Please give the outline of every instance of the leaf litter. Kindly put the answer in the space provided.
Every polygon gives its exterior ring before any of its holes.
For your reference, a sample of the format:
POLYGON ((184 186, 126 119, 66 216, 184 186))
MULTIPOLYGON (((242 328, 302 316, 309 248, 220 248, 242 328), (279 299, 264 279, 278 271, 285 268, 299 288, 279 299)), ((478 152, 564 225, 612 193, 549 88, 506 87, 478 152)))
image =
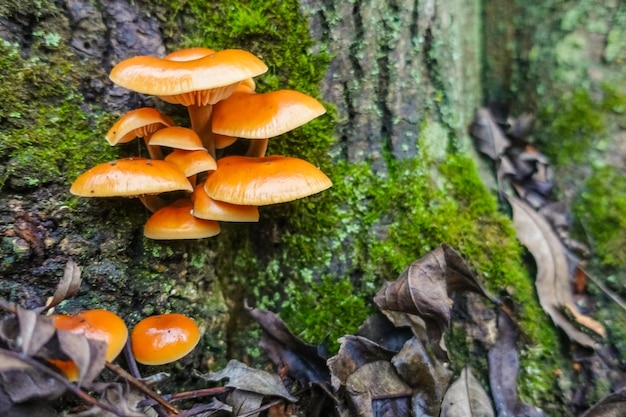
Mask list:
MULTIPOLYGON (((537 150, 528 140, 533 127, 533 117, 527 114, 499 123, 489 108, 478 109, 470 131, 476 142, 477 149, 494 163, 500 196, 509 203, 518 238, 534 259, 537 270, 535 284, 540 304, 553 321, 571 340, 574 359, 585 366, 587 374, 600 380, 608 379, 613 389, 620 390, 626 382, 622 365, 605 341, 606 331, 602 324, 580 311, 577 299, 581 299, 587 277, 594 283, 600 283, 585 273, 580 257, 588 257, 591 253, 588 247, 569 236, 570 215, 567 204, 553 200, 552 193, 554 185, 552 172, 548 158, 537 150), (575 299, 574 286, 578 294, 575 299)), ((508 400, 496 401, 502 415, 510 415, 510 411, 521 407, 508 392, 508 400)), ((506 392, 493 386, 502 380, 503 374, 491 374, 492 389, 502 397, 506 392)), ((506 355, 490 350, 490 362, 498 359, 499 365, 506 366, 506 355)), ((622 307, 626 305, 617 295, 598 285, 607 296, 622 307)), ((584 388, 579 387, 574 391, 583 398, 588 394, 584 388)), ((592 414, 597 417, 615 414, 592 414)), ((509 349, 508 357, 514 355, 509 349)), ((507 324, 499 318, 499 323, 507 324)))
MULTIPOLYGON (((0 299, 0 308, 6 312, 0 322, 0 408, 6 415, 57 416, 52 404, 68 391, 84 402, 69 416, 200 416, 217 415, 278 417, 287 415, 388 417, 411 416, 488 416, 541 417, 546 414, 536 407, 522 403, 517 394, 519 328, 510 308, 488 293, 457 251, 444 244, 408 265, 395 281, 385 283, 373 299, 379 311, 368 318, 354 335, 340 337, 340 350, 331 357, 327 356, 325 346, 306 343, 295 336, 275 313, 245 306, 262 331, 260 346, 277 368, 277 373, 255 369, 235 360, 219 371, 192 376, 206 382, 207 387, 193 391, 159 395, 117 365, 105 363, 103 343, 55 329, 46 313, 81 290, 80 268, 70 260, 53 296, 42 306, 29 311, 0 299), (469 297, 470 293, 490 302, 498 313, 494 339, 477 331, 470 336, 488 344, 489 391, 467 365, 454 380, 444 336, 449 331, 453 308, 461 293, 469 297), (70 359, 79 368, 79 382, 72 385, 47 359, 70 359), (180 410, 169 403, 191 399, 191 406, 180 410), (118 375, 116 380, 106 379, 102 372, 105 367, 118 375)), ((506 193, 520 241, 527 247, 537 263, 537 290, 542 307, 574 343, 602 354, 606 352, 602 343, 605 331, 602 325, 579 311, 571 290, 572 273, 581 270, 577 255, 586 253, 586 247, 568 236, 566 210, 550 200, 552 175, 548 159, 524 141, 534 121, 530 114, 500 124, 487 109, 480 109, 470 132, 476 137, 479 150, 494 161, 501 193, 506 193)), ((584 417, 617 417, 625 405, 623 388, 608 395, 585 413, 584 417)), ((487 322, 479 318, 471 326, 480 327, 487 322)), ((623 375, 618 372, 612 381, 624 381, 623 375)))

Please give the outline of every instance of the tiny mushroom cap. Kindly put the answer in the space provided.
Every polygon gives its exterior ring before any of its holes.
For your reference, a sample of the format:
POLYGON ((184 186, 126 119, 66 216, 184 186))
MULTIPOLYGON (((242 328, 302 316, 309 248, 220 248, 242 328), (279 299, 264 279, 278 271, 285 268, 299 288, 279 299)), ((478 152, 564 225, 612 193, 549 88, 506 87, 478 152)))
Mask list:
POLYGON ((203 172, 215 170, 217 165, 215 160, 204 148, 200 150, 190 150, 176 149, 165 157, 165 161, 173 163, 181 169, 187 177, 203 172))
POLYGON ((86 310, 74 315, 52 315, 55 328, 76 333, 83 334, 88 338, 103 341, 107 344, 107 348, 105 356, 107 361, 111 361, 117 357, 122 350, 128 338, 128 330, 123 320, 115 313, 102 309, 86 310))
POLYGON ((290 201, 318 193, 332 186, 331 180, 320 170, 308 162, 301 159, 274 155, 265 157, 228 156, 217 161, 217 169, 207 179, 205 183, 205 189, 210 198, 235 204, 260 206, 290 201))
POLYGON ((259 212, 257 206, 247 205, 239 205, 215 200, 208 196, 204 188, 204 184, 202 183, 195 187, 192 197, 193 203, 193 216, 204 219, 209 219, 218 221, 233 222, 259 222, 259 212))
POLYGON ((144 235, 150 239, 161 240, 196 239, 200 239, 214 236, 220 233, 220 227, 217 221, 197 218, 192 215, 193 205, 191 201, 187 199, 179 199, 168 205, 159 209, 149 218, 144 227, 144 235))
POLYGON ((111 197, 115 196, 134 197, 146 194, 157 194, 176 190, 193 191, 193 187, 182 171, 175 165, 166 161, 141 158, 127 158, 97 165, 82 174, 75 180, 70 189, 72 194, 84 197, 111 197))
POLYGON ((200 333, 197 324, 190 318, 181 314, 172 313, 147 317, 138 322, 131 332, 131 341, 133 353, 137 362, 147 365, 161 365, 176 361, 191 352, 200 340, 200 333))
POLYGON ((175 51, 165 56, 164 59, 174 61, 189 61, 205 57, 205 56, 213 54, 217 51, 209 48, 199 47, 192 47, 175 51))
POLYGON ((170 103, 187 105, 204 105, 213 104, 231 94, 236 87, 242 80, 260 75, 266 72, 268 68, 259 58, 247 51, 232 49, 228 49, 197 58, 198 54, 188 56, 197 59, 179 60, 168 59, 146 56, 139 56, 126 59, 115 66, 110 73, 111 80, 121 86, 140 93, 155 95, 170 103))
POLYGON ((155 145, 171 147, 176 149, 193 150, 205 150, 201 140, 197 133, 191 129, 183 127, 173 126, 158 130, 150 138, 149 145, 153 146, 155 145))
POLYGON ((280 135, 303 125, 326 112, 322 104, 315 99, 305 94, 291 90, 282 90, 260 94, 241 86, 232 95, 216 104, 213 110, 212 128, 214 133, 250 139, 265 139, 280 135))
POLYGON ((161 128, 175 125, 174 121, 166 115, 153 108, 147 108, 147 107, 129 111, 117 120, 113 126, 109 130, 106 135, 106 140, 111 146, 132 141, 137 137, 145 137, 150 135, 161 128))

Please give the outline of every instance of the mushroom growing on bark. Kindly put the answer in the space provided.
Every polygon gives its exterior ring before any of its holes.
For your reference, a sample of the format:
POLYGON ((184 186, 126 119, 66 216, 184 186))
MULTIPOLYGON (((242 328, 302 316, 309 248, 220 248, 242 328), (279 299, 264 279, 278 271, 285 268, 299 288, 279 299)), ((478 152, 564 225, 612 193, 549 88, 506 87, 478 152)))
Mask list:
POLYGON ((193 192, 193 187, 183 172, 175 165, 166 161, 141 158, 127 158, 97 165, 80 175, 73 183, 70 189, 72 194, 84 197, 139 197, 144 205, 151 211, 158 209, 163 204, 158 200, 150 197, 160 193, 179 190, 193 192))
POLYGON ((207 179, 205 183, 205 189, 208 195, 213 199, 241 205, 250 205, 259 206, 287 202, 312 195, 331 187, 332 182, 325 174, 316 167, 303 159, 281 156, 254 157, 230 156, 218 160, 216 170, 207 179))
POLYGON ((269 138, 278 136, 303 125, 326 112, 324 106, 317 100, 305 94, 291 90, 282 90, 265 93, 256 93, 246 85, 242 84, 227 98, 214 105, 212 128, 214 133, 228 136, 251 139, 251 143, 246 156, 260 157, 265 156, 269 138))
POLYGON ((208 151, 214 156, 215 152, 212 136, 210 119, 213 105, 229 96, 243 80, 262 74, 269 69, 260 59, 247 51, 230 49, 212 53, 197 58, 203 52, 186 54, 180 51, 172 57, 160 58, 148 56, 140 56, 127 59, 116 65, 110 73, 111 80, 121 86, 140 93, 158 96, 169 103, 180 104, 187 106, 192 128, 198 133, 208 151))
POLYGON ((138 322, 131 332, 131 343, 133 353, 137 362, 147 365, 161 365, 176 361, 190 353, 197 344, 200 338, 200 331, 194 320, 182 314, 172 313, 147 317, 138 322))
POLYGON ((174 126, 174 121, 164 114, 153 108, 139 108, 141 109, 132 110, 123 115, 109 130, 106 135, 107 142, 112 146, 123 143, 129 142, 138 137, 143 138, 148 149, 149 154, 152 159, 162 159, 163 155, 159 147, 149 145, 149 140, 151 135, 158 130, 170 126, 174 126))

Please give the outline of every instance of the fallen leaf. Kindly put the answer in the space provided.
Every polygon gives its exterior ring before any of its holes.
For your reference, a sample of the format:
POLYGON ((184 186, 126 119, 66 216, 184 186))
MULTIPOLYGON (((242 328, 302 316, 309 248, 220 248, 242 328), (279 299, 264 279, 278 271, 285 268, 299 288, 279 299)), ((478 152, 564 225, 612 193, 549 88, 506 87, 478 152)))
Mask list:
MULTIPOLYGON (((393 282, 386 282, 376 295, 374 301, 381 310, 397 311, 418 316, 425 322, 428 336, 434 347, 439 345, 444 331, 449 324, 452 299, 448 296, 449 292, 465 290, 477 292, 490 298, 482 288, 460 255, 449 246, 444 244, 414 262, 393 282)), ((438 352, 439 355, 445 355, 445 352, 438 352)))
POLYGON ((326 358, 320 354, 320 347, 306 343, 293 335, 284 322, 278 316, 271 312, 254 308, 246 307, 250 314, 263 330, 260 345, 273 362, 278 366, 285 367, 288 374, 305 386, 313 384, 330 384, 330 374, 326 362, 326 358))
POLYGON ((498 159, 510 145, 511 143, 502 130, 494 120, 494 118, 490 110, 486 108, 479 108, 476 112, 473 122, 470 128, 470 134, 476 139, 478 150, 493 160, 498 159))
MULTIPOLYGON (((564 247, 546 220, 530 206, 513 196, 507 196, 509 202, 513 209, 513 221, 520 241, 534 257, 537 268, 536 287, 539 300, 542 307, 550 316, 556 325, 562 329, 571 340, 590 348, 596 349, 600 345, 593 338, 577 329, 567 318, 560 309, 569 304, 573 309, 574 303, 570 281, 570 273, 564 247)), ((594 331, 604 326, 589 318, 594 324, 594 331)))
POLYGON ((623 417, 626 409, 626 389, 623 389, 617 392, 613 393, 606 396, 584 413, 581 417, 623 417))
POLYGON ((24 353, 30 356, 36 356, 41 350, 50 340, 54 335, 56 331, 51 318, 41 315, 34 311, 25 309, 18 306, 16 313, 19 329, 19 336, 16 340, 22 351, 24 353))
POLYGON ((77 366, 79 373, 78 383, 85 386, 89 385, 98 376, 105 366, 107 345, 104 341, 87 338, 84 334, 79 334, 61 330, 57 330, 57 337, 61 351, 77 366))
POLYGON ((494 411, 490 399, 478 380, 474 377, 469 368, 465 367, 461 372, 460 377, 451 384, 443 398, 440 417, 494 417, 494 411))
POLYGON ((81 271, 77 264, 70 259, 66 264, 63 276, 58 283, 53 296, 47 300, 46 305, 40 309, 41 313, 47 311, 56 306, 61 302, 74 296, 79 291, 82 280, 81 277, 81 271))
POLYGON ((517 327, 507 313, 501 310, 498 314, 498 330, 496 342, 488 351, 489 376, 490 389, 498 417, 545 417, 543 411, 533 406, 521 403, 517 395, 517 381, 519 369, 519 356, 516 349, 517 339, 517 327))
POLYGON ((399 376, 391 363, 384 361, 375 361, 364 365, 350 375, 346 382, 346 391, 356 415, 366 417, 402 417, 411 415, 410 403, 412 395, 412 390, 399 376), (375 415, 374 409, 379 410, 375 415))
POLYGON ((199 376, 207 381, 218 382, 227 379, 225 386, 266 396, 271 396, 280 397, 289 401, 294 402, 298 399, 293 397, 286 389, 278 375, 268 372, 250 367, 243 363, 236 360, 230 360, 225 368, 219 371, 199 376))

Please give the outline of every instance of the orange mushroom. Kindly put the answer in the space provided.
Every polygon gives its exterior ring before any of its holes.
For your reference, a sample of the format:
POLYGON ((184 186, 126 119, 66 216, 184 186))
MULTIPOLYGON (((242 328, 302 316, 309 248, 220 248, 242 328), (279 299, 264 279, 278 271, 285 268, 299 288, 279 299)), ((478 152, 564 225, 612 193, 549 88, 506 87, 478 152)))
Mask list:
POLYGON ((200 337, 199 329, 194 320, 182 314, 173 313, 147 317, 138 322, 131 332, 131 341, 133 353, 137 362, 147 365, 161 365, 175 361, 185 356, 192 351, 199 341, 200 337))
POLYGON ((198 218, 192 215, 193 205, 191 201, 187 199, 180 199, 155 211, 145 224, 144 229, 144 235, 150 239, 161 240, 196 239, 211 237, 220 233, 220 225, 216 221, 198 218))
MULTIPOLYGON (((107 346, 105 357, 107 361, 111 361, 115 359, 122 350, 128 338, 128 330, 123 320, 116 313, 101 309, 95 309, 86 311, 73 315, 52 315, 53 321, 55 328, 79 334, 83 334, 88 338, 105 342, 107 346)), ((50 359, 49 361, 59 368, 66 376, 70 380, 74 381, 78 380, 79 371, 74 363, 70 360, 50 359)))
POLYGON ((162 159, 163 157, 159 147, 149 146, 149 139, 152 134, 158 130, 175 124, 173 120, 166 115, 153 108, 139 108, 141 109, 131 110, 118 119, 114 125, 109 130, 106 135, 106 140, 111 146, 132 141, 137 137, 143 138, 148 148, 151 159, 162 159))
POLYGON ((332 186, 331 180, 321 171, 316 167, 308 162, 298 158, 279 156, 256 157, 228 156, 217 161, 217 169, 207 179, 205 183, 205 189, 210 198, 235 204, 259 206, 290 201, 308 196, 322 191, 332 186))
POLYGON ((315 99, 305 94, 291 90, 283 90, 259 94, 249 87, 242 84, 232 95, 216 104, 213 111, 212 128, 214 133, 236 137, 252 139, 247 156, 264 156, 266 151, 268 139, 285 133, 303 125, 326 112, 322 104, 315 99))
POLYGON ((243 80, 262 74, 269 69, 260 59, 247 51, 230 49, 202 56, 203 52, 185 53, 171 54, 169 59, 146 56, 140 56, 127 59, 116 65, 110 73, 111 80, 121 86, 141 93, 155 95, 168 102, 187 106, 192 127, 200 136, 209 153, 214 156, 214 148, 210 120, 213 104, 229 96, 243 80))
POLYGON ((163 201, 153 195, 165 192, 181 190, 191 192, 193 187, 183 172, 175 165, 166 161, 141 158, 127 158, 97 165, 80 175, 73 183, 70 189, 72 194, 84 197, 139 197, 148 210, 154 211, 163 205, 163 201))
POLYGON ((247 205, 239 205, 213 199, 209 197, 204 188, 204 184, 202 183, 196 186, 192 195, 193 207, 192 215, 198 218, 229 222, 259 222, 259 212, 257 206, 247 205))
POLYGON ((193 130, 185 127, 172 126, 160 130, 156 132, 151 136, 149 144, 153 146, 157 145, 161 146, 165 146, 177 149, 192 150, 206 150, 203 145, 201 140, 197 133, 193 130))

